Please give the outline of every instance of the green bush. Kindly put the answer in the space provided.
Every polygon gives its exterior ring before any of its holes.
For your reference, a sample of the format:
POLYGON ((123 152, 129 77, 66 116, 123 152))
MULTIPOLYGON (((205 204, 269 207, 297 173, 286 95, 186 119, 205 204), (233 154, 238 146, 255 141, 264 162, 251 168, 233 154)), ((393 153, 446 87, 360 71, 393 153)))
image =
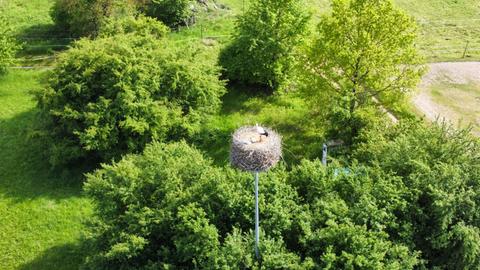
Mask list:
POLYGON ((158 19, 166 24, 171 27, 176 27, 181 25, 185 25, 187 21, 193 14, 191 8, 193 1, 189 0, 149 0, 146 4, 145 9, 145 13, 149 16, 154 17, 158 19))
POLYGON ((385 171, 389 171, 402 179, 403 184, 408 192, 403 196, 406 207, 397 213, 405 225, 398 226, 411 229, 397 235, 401 241, 422 252, 422 259, 426 259, 428 268, 445 269, 477 269, 480 263, 480 142, 469 134, 469 130, 456 130, 444 124, 435 124, 431 128, 417 122, 407 122, 393 128, 380 130, 372 129, 362 134, 364 142, 357 146, 354 156, 361 161, 372 166, 379 166, 385 171))
POLYGON ((134 9, 134 5, 128 1, 104 0, 56 0, 51 11, 51 16, 56 25, 59 30, 66 32, 75 37, 90 36, 96 36, 106 19, 110 17, 119 17, 131 13, 134 9))
POLYGON ((220 63, 225 69, 224 75, 232 81, 239 81, 249 84, 265 86, 276 89, 287 79, 296 60, 295 55, 295 49, 301 43, 306 30, 309 17, 305 13, 302 7, 302 1, 292 0, 261 0, 253 2, 245 13, 238 18, 233 40, 220 54, 220 63))
POLYGON ((225 91, 223 82, 219 80, 217 68, 206 60, 197 49, 186 47, 173 50, 172 46, 162 41, 156 41, 149 35, 143 37, 131 34, 88 40, 81 40, 60 57, 57 65, 50 75, 48 87, 38 94, 38 105, 45 123, 45 134, 51 138, 52 144, 49 155, 51 163, 55 165, 84 158, 106 160, 118 158, 125 153, 140 152, 146 144, 154 140, 161 141, 178 139, 191 136, 197 132, 205 116, 216 111, 220 104, 220 97, 225 91))
MULTIPOLYGON (((253 255, 252 231, 253 226, 252 211, 254 204, 252 197, 252 175, 215 167, 196 150, 183 143, 165 144, 155 143, 145 149, 143 155, 129 155, 119 162, 112 165, 104 165, 102 169, 88 175, 85 190, 96 202, 98 219, 92 231, 92 236, 99 254, 88 259, 91 269, 161 269, 165 268, 202 269, 237 269, 237 267, 257 268, 253 255)), ((295 228, 299 227, 296 216, 303 211, 297 204, 298 199, 293 189, 282 180, 283 171, 262 176, 260 204, 262 211, 262 235, 266 235, 265 243, 262 247, 265 264, 272 265, 271 269, 286 269, 282 266, 297 265, 301 263, 300 257, 288 251, 281 239, 285 236, 294 235, 295 228)))
MULTIPOLYGON (((262 269, 476 269, 480 263, 480 162, 480 142, 465 131, 455 131, 440 125, 429 127, 422 123, 408 122, 389 129, 370 127, 362 132, 362 141, 356 144, 350 165, 345 167, 334 162, 325 168, 320 161, 303 161, 288 172, 281 166, 273 171, 261 175, 260 185, 261 255, 262 269)), ((147 147, 142 155, 129 155, 119 162, 107 165, 89 176, 84 190, 95 200, 98 220, 91 228, 92 248, 98 255, 88 258, 88 267, 95 269, 156 269, 160 268, 209 269, 259 269, 253 250, 253 215, 254 204, 252 175, 214 166, 197 151, 183 143, 167 144, 155 143, 147 147)))
MULTIPOLYGON (((84 190, 94 199, 98 219, 91 228, 92 249, 97 251, 95 256, 89 257, 87 264, 91 269, 157 269, 161 268, 206 269, 261 269, 255 258, 253 244, 253 215, 254 204, 252 175, 242 173, 226 168, 215 167, 198 152, 184 143, 164 144, 155 143, 146 148, 142 155, 130 155, 114 165, 105 165, 94 173, 88 175, 84 190)), ((317 161, 305 161, 290 172, 285 171, 282 167, 262 175, 260 180, 261 242, 260 248, 262 269, 412 269, 420 264, 419 253, 395 238, 411 228, 403 224, 396 213, 407 208, 403 197, 409 194, 400 177, 393 177, 376 168, 353 166, 347 173, 335 164, 327 170, 317 161)))
POLYGON ((8 66, 10 66, 14 61, 15 55, 19 47, 12 33, 11 29, 9 25, 5 19, 0 17, 0 75, 6 72, 8 66))
POLYGON ((120 18, 109 18, 100 29, 99 34, 100 37, 114 36, 120 34, 134 34, 145 37, 148 36, 152 36, 156 38, 161 38, 165 37, 170 32, 169 28, 162 23, 153 18, 147 17, 141 15, 137 17, 133 16, 127 16, 120 18))
POLYGON ((303 223, 308 225, 305 235, 300 235, 300 242, 306 255, 310 256, 321 269, 411 269, 419 263, 417 251, 396 240, 392 232, 398 226, 401 222, 395 213, 405 208, 403 197, 407 191, 400 179, 383 172, 378 168, 370 168, 353 164, 347 169, 334 164, 330 165, 329 169, 325 169, 319 161, 304 161, 290 173, 289 182, 295 188, 310 210, 310 219, 303 219, 303 223))

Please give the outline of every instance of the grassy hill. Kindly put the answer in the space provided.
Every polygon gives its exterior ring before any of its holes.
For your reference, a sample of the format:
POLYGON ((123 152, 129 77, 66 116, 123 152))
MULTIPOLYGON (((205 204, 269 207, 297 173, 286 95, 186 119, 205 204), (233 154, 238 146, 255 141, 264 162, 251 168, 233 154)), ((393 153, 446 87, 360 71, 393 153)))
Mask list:
MULTIPOLYGON (((28 91, 41 87, 40 79, 46 71, 44 67, 52 64, 56 51, 63 49, 72 40, 63 34, 54 32, 49 13, 53 0, 0 0, 0 13, 11 22, 20 40, 25 42, 23 51, 19 55, 19 65, 36 66, 31 70, 20 70, 12 69, 8 75, 0 78, 0 251, 0 269, 71 269, 77 267, 85 253, 80 240, 84 221, 92 214, 89 200, 82 196, 81 187, 82 172, 51 172, 42 154, 41 144, 32 143, 28 137, 29 129, 34 124, 35 105, 28 91)), ((204 149, 219 163, 225 163, 228 149, 228 135, 238 125, 260 121, 274 126, 286 136, 286 159, 297 160, 300 154, 308 156, 321 147, 322 128, 306 124, 306 111, 302 100, 291 97, 271 97, 246 94, 233 88, 225 98, 222 112, 211 120, 208 128, 217 132, 208 135, 204 149), (311 153, 303 153, 301 150, 305 144, 309 145, 311 153)), ((431 61, 444 60, 462 60, 464 46, 469 40, 470 46, 465 59, 480 59, 480 3, 476 0, 397 0, 398 5, 405 9, 419 21, 422 30, 418 45, 431 61)), ((176 39, 180 42, 198 42, 213 41, 213 54, 227 40, 233 28, 234 19, 248 4, 248 0, 219 0, 230 9, 201 13, 197 25, 172 34, 171 38, 176 39)), ((317 14, 328 11, 328 2, 323 0, 308 0, 311 10, 317 14)))

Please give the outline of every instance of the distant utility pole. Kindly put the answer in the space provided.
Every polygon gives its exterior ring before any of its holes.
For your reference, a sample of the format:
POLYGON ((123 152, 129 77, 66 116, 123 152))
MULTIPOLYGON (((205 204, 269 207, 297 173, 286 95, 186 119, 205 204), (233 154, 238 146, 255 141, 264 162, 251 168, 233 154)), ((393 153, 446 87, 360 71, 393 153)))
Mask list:
POLYGON ((466 57, 467 49, 468 51, 469 42, 470 41, 467 41, 464 51, 462 58, 465 58, 466 57))

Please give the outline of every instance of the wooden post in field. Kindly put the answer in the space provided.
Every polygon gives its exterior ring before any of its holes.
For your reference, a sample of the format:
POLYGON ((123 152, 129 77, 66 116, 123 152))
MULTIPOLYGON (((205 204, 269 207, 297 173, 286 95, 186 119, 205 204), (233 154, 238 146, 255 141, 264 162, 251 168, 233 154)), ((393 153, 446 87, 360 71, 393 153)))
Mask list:
POLYGON ((462 58, 465 58, 466 57, 467 49, 468 51, 469 42, 470 41, 467 41, 464 51, 462 58))

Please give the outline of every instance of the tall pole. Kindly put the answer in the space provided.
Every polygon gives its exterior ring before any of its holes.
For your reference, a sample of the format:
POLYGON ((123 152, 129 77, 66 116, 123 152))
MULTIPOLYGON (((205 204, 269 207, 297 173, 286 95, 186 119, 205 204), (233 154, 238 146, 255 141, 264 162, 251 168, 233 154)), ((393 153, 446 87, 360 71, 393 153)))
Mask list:
POLYGON ((323 144, 322 159, 322 163, 325 167, 327 165, 327 161, 328 149, 327 144, 323 144))
POLYGON ((259 202, 258 195, 258 191, 259 173, 257 172, 255 172, 255 254, 257 259, 259 259, 260 258, 259 253, 259 205, 258 200, 259 202))

